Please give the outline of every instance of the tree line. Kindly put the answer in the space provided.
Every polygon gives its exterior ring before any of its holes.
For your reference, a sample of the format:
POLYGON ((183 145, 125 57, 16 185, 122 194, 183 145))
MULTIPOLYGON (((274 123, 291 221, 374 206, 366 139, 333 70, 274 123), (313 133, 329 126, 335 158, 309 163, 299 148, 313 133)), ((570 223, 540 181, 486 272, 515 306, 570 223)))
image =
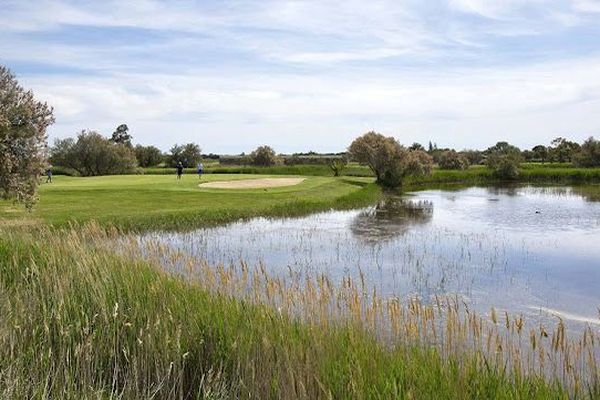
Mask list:
MULTIPOLYGON (((46 130, 54 121, 52 106, 35 99, 32 92, 21 87, 13 74, 7 68, 0 65, 0 197, 21 202, 30 208, 36 199, 36 191, 40 177, 50 164, 73 169, 83 176, 131 173, 137 166, 150 167, 159 165, 174 166, 180 162, 186 167, 193 167, 203 159, 200 146, 196 143, 176 144, 165 155, 155 146, 133 145, 129 127, 125 124, 118 125, 110 138, 94 131, 82 130, 75 138, 57 139, 52 147, 47 146, 46 130)), ((439 149, 436 144, 430 142, 427 149, 417 142, 407 147, 399 143, 397 139, 374 132, 368 132, 353 141, 346 152, 328 155, 325 162, 329 165, 335 176, 341 175, 348 162, 353 161, 369 166, 380 185, 388 187, 399 187, 406 177, 430 174, 435 163, 442 169, 465 169, 474 164, 484 164, 500 178, 513 179, 518 176, 520 164, 525 161, 570 163, 582 167, 600 167, 600 141, 590 137, 581 144, 558 137, 547 146, 541 144, 523 151, 507 142, 500 142, 482 151, 470 150, 439 149)), ((313 152, 297 154, 287 158, 277 154, 272 147, 264 145, 247 154, 240 155, 247 163, 258 166, 270 166, 283 163, 306 162, 306 157, 320 156, 313 152)), ((209 154, 208 158, 219 159, 219 155, 209 154)))

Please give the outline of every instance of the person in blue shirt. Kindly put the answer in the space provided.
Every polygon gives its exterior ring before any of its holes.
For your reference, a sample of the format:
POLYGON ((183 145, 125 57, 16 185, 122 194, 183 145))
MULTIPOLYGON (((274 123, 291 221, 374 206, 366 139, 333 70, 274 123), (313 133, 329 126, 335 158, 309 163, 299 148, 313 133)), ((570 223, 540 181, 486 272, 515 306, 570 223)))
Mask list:
POLYGON ((48 166, 46 170, 46 177, 47 175, 46 183, 52 183, 52 167, 50 166, 48 166))
POLYGON ((199 179, 201 179, 203 172, 204 167, 203 166, 202 162, 199 162, 197 166, 197 171, 199 179))

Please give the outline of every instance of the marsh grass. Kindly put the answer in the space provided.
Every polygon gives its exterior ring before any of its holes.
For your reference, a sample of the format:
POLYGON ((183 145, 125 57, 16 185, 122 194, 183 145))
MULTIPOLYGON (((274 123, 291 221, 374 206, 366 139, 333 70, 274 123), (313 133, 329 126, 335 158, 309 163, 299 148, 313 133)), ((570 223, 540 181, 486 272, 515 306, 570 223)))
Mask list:
POLYGON ((135 237, 123 239, 117 231, 93 224, 77 229, 30 228, 3 230, 0 239, 0 384, 1 398, 145 398, 168 399, 209 398, 448 398, 546 398, 593 397, 599 395, 597 359, 598 335, 589 328, 581 338, 567 338, 563 325, 524 332, 522 319, 492 311, 489 318, 475 315, 457 299, 437 299, 431 305, 414 299, 384 299, 361 283, 346 277, 337 285, 324 276, 271 278, 262 267, 234 266, 212 266, 157 243, 141 247, 135 237))

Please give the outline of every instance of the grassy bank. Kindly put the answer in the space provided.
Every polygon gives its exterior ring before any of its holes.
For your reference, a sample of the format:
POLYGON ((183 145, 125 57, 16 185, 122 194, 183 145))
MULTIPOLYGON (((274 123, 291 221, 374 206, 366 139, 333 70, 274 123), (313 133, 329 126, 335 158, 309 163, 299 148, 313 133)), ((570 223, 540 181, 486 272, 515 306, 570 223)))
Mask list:
MULTIPOLYGON (((371 313, 344 322, 343 318, 334 323, 330 318, 299 322, 289 317, 287 312, 261 305, 277 293, 291 293, 276 286, 276 281, 263 281, 260 276, 247 278, 249 293, 246 300, 235 299, 226 293, 241 293, 233 276, 227 269, 206 267, 197 280, 186 281, 162 274, 152 263, 125 252, 121 257, 104 249, 104 242, 112 238, 97 227, 77 231, 35 230, 29 233, 4 230, 0 238, 0 359, 0 397, 16 399, 40 398, 213 399, 255 398, 312 399, 326 398, 385 399, 466 399, 470 398, 519 399, 549 399, 568 398, 561 387, 493 363, 481 353, 474 352, 443 359, 434 347, 405 344, 384 345, 364 328, 371 325, 371 313)), ((327 282, 320 280, 302 292, 307 301, 293 304, 321 306, 327 282)), ((409 318, 410 323, 398 325, 404 331, 394 337, 408 338, 421 324, 409 318)), ((583 397, 598 395, 598 388, 582 386, 578 393, 583 397)), ((428 311, 413 307, 405 316, 423 315, 427 322, 428 311)), ((451 319, 445 330, 462 330, 459 319, 451 319)), ((348 291, 347 305, 357 304, 357 291, 348 291)), ((308 309, 306 315, 316 316, 324 314, 308 309)))
MULTIPOLYGON (((286 187, 250 190, 232 190, 204 189, 198 186, 199 181, 196 175, 184 175, 182 181, 177 181, 174 176, 160 175, 129 175, 82 178, 62 176, 55 177, 54 183, 41 185, 40 200, 32 213, 27 213, 23 208, 7 202, 0 202, 0 219, 19 224, 41 222, 63 227, 71 222, 79 223, 95 220, 102 224, 114 224, 124 229, 142 230, 155 229, 187 229, 261 215, 266 216, 290 216, 334 208, 357 207, 371 203, 378 198, 380 191, 368 178, 348 178, 308 177, 302 184, 286 187)), ((253 175, 205 175, 202 182, 253 178, 253 175)))

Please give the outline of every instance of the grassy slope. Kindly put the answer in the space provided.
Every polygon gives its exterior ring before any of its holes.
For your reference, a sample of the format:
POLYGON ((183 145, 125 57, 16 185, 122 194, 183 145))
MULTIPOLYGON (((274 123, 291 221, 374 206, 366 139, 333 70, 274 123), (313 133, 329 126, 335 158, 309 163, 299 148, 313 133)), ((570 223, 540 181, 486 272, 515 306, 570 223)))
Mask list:
POLYGON ((359 330, 341 326, 316 327, 295 323, 274 310, 206 293, 187 282, 163 274, 148 264, 127 260, 93 247, 96 236, 84 230, 65 233, 41 230, 30 234, 4 232, 0 237, 0 307, 3 317, 0 321, 0 398, 50 398, 73 399, 87 398, 168 399, 193 398, 376 399, 477 399, 566 398, 561 389, 537 380, 511 380, 500 371, 477 368, 475 358, 444 362, 432 351, 404 348, 388 349, 359 330))
MULTIPOLYGON (((185 175, 181 181, 177 181, 174 176, 162 175, 131 175, 84 178, 57 176, 54 183, 41 185, 39 203, 32 214, 27 214, 23 209, 6 202, 0 203, 0 219, 11 220, 25 219, 43 221, 57 226, 64 225, 71 221, 83 222, 94 219, 102 223, 111 223, 127 229, 182 229, 229 221, 239 218, 261 215, 290 215, 336 207, 363 205, 376 199, 380 191, 373 185, 369 185, 370 178, 337 179, 326 177, 309 177, 301 184, 288 187, 253 190, 232 190, 202 189, 198 187, 198 178, 194 175, 185 175)), ((251 175, 206 175, 202 181, 245 179, 255 177, 251 175)))

